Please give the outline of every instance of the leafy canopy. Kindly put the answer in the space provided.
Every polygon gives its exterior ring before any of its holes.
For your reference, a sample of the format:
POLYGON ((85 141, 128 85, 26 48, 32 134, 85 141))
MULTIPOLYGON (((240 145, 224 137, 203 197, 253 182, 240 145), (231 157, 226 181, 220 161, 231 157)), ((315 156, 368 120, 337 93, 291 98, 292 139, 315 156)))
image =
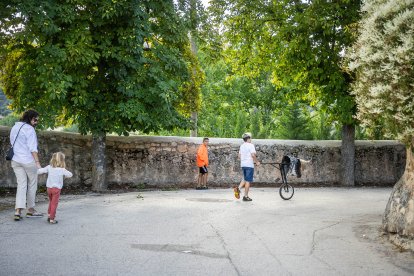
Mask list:
POLYGON ((356 80, 353 86, 353 90, 358 104, 358 118, 365 125, 377 126, 386 125, 383 129, 388 136, 396 136, 409 145, 413 143, 414 131, 414 95, 413 91, 414 61, 414 0, 395 0, 366 1, 363 7, 364 17, 360 23, 361 28, 359 36, 349 55, 349 66, 356 74, 356 80))
POLYGON ((210 10, 215 17, 216 22, 222 24, 225 37, 228 44, 228 52, 231 59, 237 63, 237 72, 253 77, 257 76, 263 71, 272 73, 272 83, 278 87, 285 87, 291 91, 288 95, 293 103, 296 100, 305 100, 314 105, 321 101, 321 107, 329 113, 333 119, 348 124, 353 123, 353 115, 355 111, 355 105, 353 97, 349 93, 350 75, 342 69, 344 51, 353 41, 353 25, 359 18, 360 0, 327 1, 319 0, 308 1, 294 0, 266 1, 234 0, 212 0, 210 10))
POLYGON ((54 127, 59 121, 77 123, 81 133, 109 133, 114 132, 127 135, 129 131, 139 130, 145 132, 161 129, 169 129, 187 124, 185 118, 178 111, 183 84, 189 81, 189 76, 188 39, 182 22, 173 1, 105 0, 77 0, 63 1, 41 0, 12 0, 0 2, 0 22, 3 27, 0 31, 0 45, 2 61, 5 65, 1 73, 1 81, 5 92, 13 101, 12 107, 18 111, 22 111, 27 108, 36 108, 42 115, 44 127, 54 127))

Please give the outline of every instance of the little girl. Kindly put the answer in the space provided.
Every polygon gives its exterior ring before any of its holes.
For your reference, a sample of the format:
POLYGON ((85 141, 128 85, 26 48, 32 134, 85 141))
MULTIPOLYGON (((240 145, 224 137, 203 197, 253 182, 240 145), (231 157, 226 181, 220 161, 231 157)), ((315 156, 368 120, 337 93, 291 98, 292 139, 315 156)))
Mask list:
POLYGON ((66 166, 65 161, 65 155, 61 152, 57 152, 53 154, 49 165, 44 168, 38 169, 38 174, 48 173, 48 177, 46 183, 49 200, 48 217, 48 223, 53 224, 59 223, 55 219, 56 211, 60 195, 61 190, 63 186, 63 182, 64 178, 68 178, 72 177, 72 173, 65 169, 66 166))

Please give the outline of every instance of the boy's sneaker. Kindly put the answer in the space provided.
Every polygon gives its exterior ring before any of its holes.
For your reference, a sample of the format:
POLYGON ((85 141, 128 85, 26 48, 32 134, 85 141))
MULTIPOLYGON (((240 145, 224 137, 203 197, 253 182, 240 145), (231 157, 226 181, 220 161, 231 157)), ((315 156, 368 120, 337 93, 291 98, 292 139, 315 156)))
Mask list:
POLYGON ((244 196, 243 199, 243 201, 252 201, 252 199, 248 197, 244 196))
POLYGON ((240 190, 236 185, 233 189, 234 191, 234 196, 237 198, 235 199, 240 199, 240 190))

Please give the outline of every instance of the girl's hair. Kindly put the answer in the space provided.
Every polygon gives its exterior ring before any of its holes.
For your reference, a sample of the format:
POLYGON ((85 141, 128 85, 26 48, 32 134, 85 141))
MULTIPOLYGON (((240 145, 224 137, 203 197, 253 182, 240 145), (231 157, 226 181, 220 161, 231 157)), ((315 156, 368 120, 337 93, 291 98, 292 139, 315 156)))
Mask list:
POLYGON ((56 152, 55 154, 54 152, 50 161, 50 165, 55 168, 57 167, 64 168, 66 167, 65 161, 65 157, 64 153, 60 152, 56 152))

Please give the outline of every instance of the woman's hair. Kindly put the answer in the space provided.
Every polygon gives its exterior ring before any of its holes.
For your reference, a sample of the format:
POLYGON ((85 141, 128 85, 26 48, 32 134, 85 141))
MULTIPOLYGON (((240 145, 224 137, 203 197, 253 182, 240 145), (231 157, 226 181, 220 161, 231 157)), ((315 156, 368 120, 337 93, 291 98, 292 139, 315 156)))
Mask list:
POLYGON ((28 110, 24 112, 21 119, 19 120, 28 124, 30 124, 32 119, 35 118, 36 118, 40 115, 39 114, 37 111, 33 110, 28 110))
POLYGON ((65 155, 61 152, 56 152, 55 154, 54 152, 50 161, 50 165, 55 168, 57 167, 64 168, 66 167, 65 160, 65 155))

